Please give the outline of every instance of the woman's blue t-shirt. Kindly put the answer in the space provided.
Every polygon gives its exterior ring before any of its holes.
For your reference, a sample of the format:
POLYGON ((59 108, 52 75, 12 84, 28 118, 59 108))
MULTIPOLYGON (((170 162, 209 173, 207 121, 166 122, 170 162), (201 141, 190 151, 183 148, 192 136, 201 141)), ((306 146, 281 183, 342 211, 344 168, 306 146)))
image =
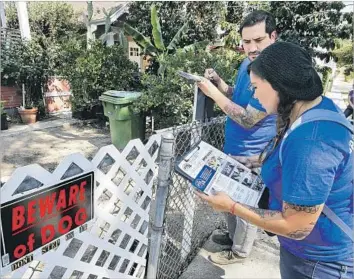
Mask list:
MULTIPOLYGON (((261 174, 264 182, 270 191, 270 209, 282 211, 282 201, 297 205, 312 206, 326 203, 349 227, 353 228, 353 163, 352 136, 349 130, 338 123, 327 121, 315 121, 304 124, 293 131, 286 139, 283 145, 282 156, 283 164, 280 166, 279 153, 280 143, 263 165, 261 174)), ((353 258, 353 244, 350 238, 335 224, 323 214, 321 214, 312 232, 304 240, 294 240, 286 237, 278 236, 280 244, 291 253, 302 258, 318 261, 338 261, 353 258)), ((323 97, 322 101, 316 108, 337 111, 334 104, 330 99, 323 97)))

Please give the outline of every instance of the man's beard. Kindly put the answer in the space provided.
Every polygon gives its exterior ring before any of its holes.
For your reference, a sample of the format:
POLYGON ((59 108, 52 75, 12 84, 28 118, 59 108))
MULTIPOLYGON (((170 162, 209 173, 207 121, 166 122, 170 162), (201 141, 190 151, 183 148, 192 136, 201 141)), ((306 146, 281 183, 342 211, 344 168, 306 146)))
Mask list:
POLYGON ((261 52, 262 51, 256 51, 248 53, 248 57, 253 57, 251 56, 255 57, 258 56, 261 52))

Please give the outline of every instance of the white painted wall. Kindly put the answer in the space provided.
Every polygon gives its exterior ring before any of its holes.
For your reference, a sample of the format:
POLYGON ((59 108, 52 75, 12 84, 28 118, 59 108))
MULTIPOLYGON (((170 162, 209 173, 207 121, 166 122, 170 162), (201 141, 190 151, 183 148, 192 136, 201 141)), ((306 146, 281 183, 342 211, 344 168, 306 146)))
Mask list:
POLYGON ((141 48, 133 41, 129 41, 128 44, 129 50, 128 48, 129 55, 129 59, 134 62, 138 63, 139 69, 143 68, 142 67, 142 58, 139 54, 141 53, 141 48))

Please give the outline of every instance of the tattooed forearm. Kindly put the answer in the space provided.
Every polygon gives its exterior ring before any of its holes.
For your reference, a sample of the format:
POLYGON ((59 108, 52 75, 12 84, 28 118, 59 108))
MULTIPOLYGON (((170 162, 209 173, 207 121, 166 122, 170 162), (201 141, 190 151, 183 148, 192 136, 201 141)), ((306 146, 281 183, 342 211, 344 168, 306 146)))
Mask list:
POLYGON ((263 209, 253 207, 246 205, 242 205, 247 208, 253 212, 259 215, 261 219, 271 218, 275 216, 281 216, 281 212, 279 211, 263 209))
POLYGON ((227 91, 224 93, 226 97, 231 98, 233 95, 234 88, 230 86, 228 86, 227 91))
POLYGON ((309 235, 310 231, 311 233, 312 228, 310 229, 311 228, 307 228, 305 229, 297 230, 287 234, 288 237, 291 238, 298 240, 300 240, 304 238, 309 235))
MULTIPOLYGON (((245 220, 267 231, 290 238, 299 240, 304 238, 310 234, 316 224, 317 220, 316 216, 312 214, 295 213, 291 212, 291 214, 287 216, 284 213, 284 211, 264 209, 257 208, 240 203, 236 203, 236 205, 233 209, 235 214, 245 220)), ((286 203, 287 202, 283 202, 283 208, 286 203)))
POLYGON ((217 86, 221 93, 222 92, 227 98, 231 98, 232 97, 234 88, 230 86, 221 79, 220 80, 217 85, 217 86))
POLYGON ((252 127, 266 116, 266 113, 258 110, 250 106, 248 106, 246 110, 242 107, 230 101, 225 107, 224 110, 227 115, 234 121, 246 128, 252 128, 252 127))
POLYGON ((298 212, 303 212, 311 214, 316 214, 318 211, 320 207, 321 206, 309 206, 297 205, 293 204, 285 203, 283 209, 284 213, 288 210, 290 209, 295 211, 298 212))
POLYGON ((288 237, 291 238, 298 240, 304 239, 306 237, 310 234, 313 229, 314 225, 315 227, 316 222, 310 222, 308 227, 307 227, 303 229, 296 230, 287 234, 288 237))

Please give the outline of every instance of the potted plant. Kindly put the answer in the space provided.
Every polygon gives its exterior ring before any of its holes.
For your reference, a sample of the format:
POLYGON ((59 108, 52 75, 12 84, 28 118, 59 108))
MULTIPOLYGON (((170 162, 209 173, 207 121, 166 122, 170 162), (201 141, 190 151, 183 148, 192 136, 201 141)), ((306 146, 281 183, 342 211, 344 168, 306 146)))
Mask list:
POLYGON ((25 124, 32 124, 36 122, 37 122, 37 120, 38 108, 34 107, 24 107, 20 106, 22 107, 18 108, 18 111, 21 117, 22 122, 25 124))
POLYGON ((23 84, 22 88, 24 99, 24 106, 19 107, 18 110, 19 113, 22 121, 25 124, 32 124, 36 122, 37 120, 38 108, 33 106, 33 103, 30 98, 30 94, 26 94, 25 87, 23 84))
POLYGON ((0 107, 1 123, 1 130, 7 130, 8 128, 7 114, 4 110, 3 102, 0 101, 0 107))

